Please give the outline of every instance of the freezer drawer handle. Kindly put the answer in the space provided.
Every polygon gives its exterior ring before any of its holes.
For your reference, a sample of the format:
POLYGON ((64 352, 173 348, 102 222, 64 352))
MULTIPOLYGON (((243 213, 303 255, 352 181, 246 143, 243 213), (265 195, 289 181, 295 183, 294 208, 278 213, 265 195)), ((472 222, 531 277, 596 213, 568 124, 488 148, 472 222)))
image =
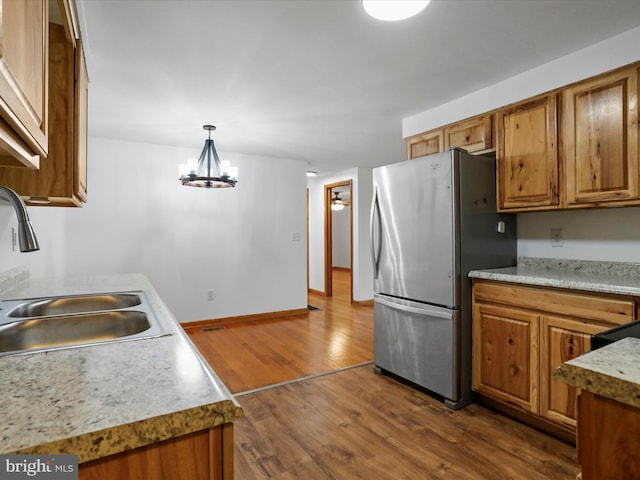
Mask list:
POLYGON ((393 302, 377 297, 376 296, 375 302, 389 307, 397 310, 424 315, 446 319, 451 319, 453 311, 444 311, 426 305, 423 307, 419 308, 401 304, 393 302))
POLYGON ((370 217, 371 253, 374 272, 374 279, 377 279, 379 270, 378 265, 380 255, 381 243, 381 228, 378 229, 377 247, 376 249, 375 228, 375 217, 377 217, 378 223, 380 226, 381 222, 377 190, 375 188, 372 203, 370 217))

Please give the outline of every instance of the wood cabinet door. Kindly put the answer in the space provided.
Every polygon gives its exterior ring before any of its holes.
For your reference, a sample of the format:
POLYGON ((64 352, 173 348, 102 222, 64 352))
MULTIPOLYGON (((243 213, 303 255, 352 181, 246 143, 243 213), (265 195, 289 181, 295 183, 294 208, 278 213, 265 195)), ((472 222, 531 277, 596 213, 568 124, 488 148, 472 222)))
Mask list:
POLYGON ((579 461, 582 468, 582 480, 617 480, 636 479, 640 478, 640 459, 638 453, 640 449, 640 409, 588 392, 583 391, 579 398, 578 429, 578 451, 579 461))
POLYGON ((209 429, 162 441, 84 463, 79 464, 79 480, 102 480, 106 479, 133 480, 233 480, 234 476, 233 443, 233 424, 229 423, 209 429))
POLYGON ((539 317, 534 313, 519 310, 476 303, 473 308, 473 359, 472 376, 473 390, 528 412, 538 413, 538 341, 539 317))
POLYGON ((583 204, 622 201, 638 198, 638 70, 634 67, 598 77, 592 80, 581 82, 563 91, 563 122, 562 134, 566 166, 567 206, 579 206, 583 204))
POLYGON ((540 414, 568 431, 575 432, 577 413, 577 399, 580 389, 555 380, 552 376, 554 370, 560 365, 589 351, 591 335, 601 332, 610 327, 565 318, 550 316, 541 316, 540 349, 540 414))
POLYGON ((88 125, 88 86, 89 82, 83 47, 81 40, 78 40, 76 44, 75 63, 75 114, 74 147, 75 167, 73 185, 74 183, 74 192, 80 201, 87 201, 87 147, 88 125))
POLYGON ((470 119, 445 127, 444 132, 444 150, 454 147, 458 147, 463 148, 471 153, 485 150, 489 150, 493 148, 493 140, 492 115, 488 114, 470 119))
POLYGON ((406 142, 408 159, 412 159, 444 151, 444 130, 442 129, 426 132, 407 138, 406 142))
POLYGON ((557 116, 556 93, 533 98, 522 103, 499 110, 496 119, 498 140, 497 157, 497 178, 498 210, 529 210, 557 208, 559 204, 559 171, 557 137, 557 116))
POLYGON ((2 183, 16 191, 28 205, 63 206, 81 206, 87 199, 87 115, 88 81, 81 41, 76 42, 71 36, 65 26, 52 23, 49 28, 49 91, 49 153, 38 169, 0 167, 0 179, 2 183))
MULTIPOLYGON (((10 142, 8 138, 13 131, 26 146, 38 155, 46 156, 48 151, 48 124, 47 120, 48 82, 48 2, 44 0, 0 0, 0 78, 0 115, 2 119, 0 141, 0 155, 11 157, 17 154, 15 150, 20 141, 10 142)), ((31 167, 39 165, 30 163, 34 160, 19 157, 16 161, 31 167)), ((3 163, 13 164, 8 160, 3 159, 3 163)))

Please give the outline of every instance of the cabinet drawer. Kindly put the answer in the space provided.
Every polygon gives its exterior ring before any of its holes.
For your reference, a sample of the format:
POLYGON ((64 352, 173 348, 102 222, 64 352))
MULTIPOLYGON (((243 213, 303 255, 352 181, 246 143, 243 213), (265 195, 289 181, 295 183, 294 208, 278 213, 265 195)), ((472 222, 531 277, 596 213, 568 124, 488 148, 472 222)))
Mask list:
POLYGON ((507 283, 475 280, 473 292, 475 301, 503 304, 521 308, 550 312, 556 315, 563 315, 575 318, 613 324, 623 324, 634 320, 634 303, 631 297, 618 295, 576 293, 552 288, 538 287, 528 287, 507 283))

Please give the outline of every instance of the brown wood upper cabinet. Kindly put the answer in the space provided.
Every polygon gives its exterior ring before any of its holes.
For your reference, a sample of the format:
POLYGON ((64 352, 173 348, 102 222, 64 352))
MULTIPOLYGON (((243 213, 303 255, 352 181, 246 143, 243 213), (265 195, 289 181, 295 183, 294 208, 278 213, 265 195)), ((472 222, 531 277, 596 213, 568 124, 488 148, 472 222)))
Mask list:
POLYGON ((26 166, 32 168, 38 168, 40 156, 46 157, 48 150, 48 6, 48 0, 0 0, 0 90, 0 165, 26 166))
MULTIPOLYGON (((13 189, 30 205, 63 206, 80 206, 87 199, 87 96, 88 80, 81 41, 77 40, 70 24, 61 25, 52 23, 49 26, 49 112, 48 116, 49 128, 49 150, 47 158, 42 160, 39 169, 0 167, 0 183, 13 189)), ((61 2, 65 11, 61 17, 67 19, 74 15, 73 4, 69 2, 61 2)))
POLYGON ((471 153, 480 152, 493 149, 493 127, 492 129, 493 118, 491 114, 481 116, 472 118, 444 127, 444 150, 454 147, 459 147, 464 149, 471 153))
POLYGON ((433 130, 415 135, 406 139, 408 159, 439 153, 454 147, 460 147, 471 153, 487 151, 493 149, 493 114, 486 114, 433 130))
POLYGON ((407 155, 408 159, 412 159, 444 151, 444 129, 438 129, 432 131, 426 132, 407 138, 406 142, 407 148, 407 155))
POLYGON ((640 198, 638 187, 638 68, 636 66, 597 77, 566 88, 563 92, 563 120, 562 125, 563 153, 566 165, 567 203, 569 207, 593 204, 627 201, 640 198))
POLYGON ((75 165, 72 188, 75 195, 81 200, 86 202, 87 198, 87 160, 88 116, 88 91, 89 79, 85 59, 82 41, 78 40, 76 45, 75 54, 75 110, 74 114, 75 118, 73 146, 74 150, 73 164, 75 165))
POLYGON ((557 107, 556 94, 552 93, 534 98, 499 110, 496 117, 498 139, 497 144, 497 160, 498 210, 528 210, 557 208, 559 204, 559 171, 557 137, 557 107))

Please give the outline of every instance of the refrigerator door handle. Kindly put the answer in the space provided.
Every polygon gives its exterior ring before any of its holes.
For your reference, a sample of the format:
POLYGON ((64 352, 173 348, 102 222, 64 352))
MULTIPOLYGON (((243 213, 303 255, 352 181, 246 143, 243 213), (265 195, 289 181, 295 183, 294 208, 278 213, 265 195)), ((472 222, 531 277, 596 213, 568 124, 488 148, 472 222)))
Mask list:
POLYGON ((374 279, 377 279, 379 270, 378 265, 381 247, 381 228, 378 228, 378 237, 377 248, 376 250, 375 232, 376 234, 375 223, 376 216, 378 221, 379 226, 381 221, 378 199, 378 194, 377 189, 374 189, 372 204, 370 215, 370 224, 371 246, 371 253, 374 272, 374 279))
POLYGON ((422 306, 419 308, 406 305, 390 301, 377 296, 376 296, 374 301, 380 304, 398 310, 406 312, 424 315, 427 314, 431 317, 436 317, 450 320, 452 317, 452 310, 448 310, 427 305, 422 306))

